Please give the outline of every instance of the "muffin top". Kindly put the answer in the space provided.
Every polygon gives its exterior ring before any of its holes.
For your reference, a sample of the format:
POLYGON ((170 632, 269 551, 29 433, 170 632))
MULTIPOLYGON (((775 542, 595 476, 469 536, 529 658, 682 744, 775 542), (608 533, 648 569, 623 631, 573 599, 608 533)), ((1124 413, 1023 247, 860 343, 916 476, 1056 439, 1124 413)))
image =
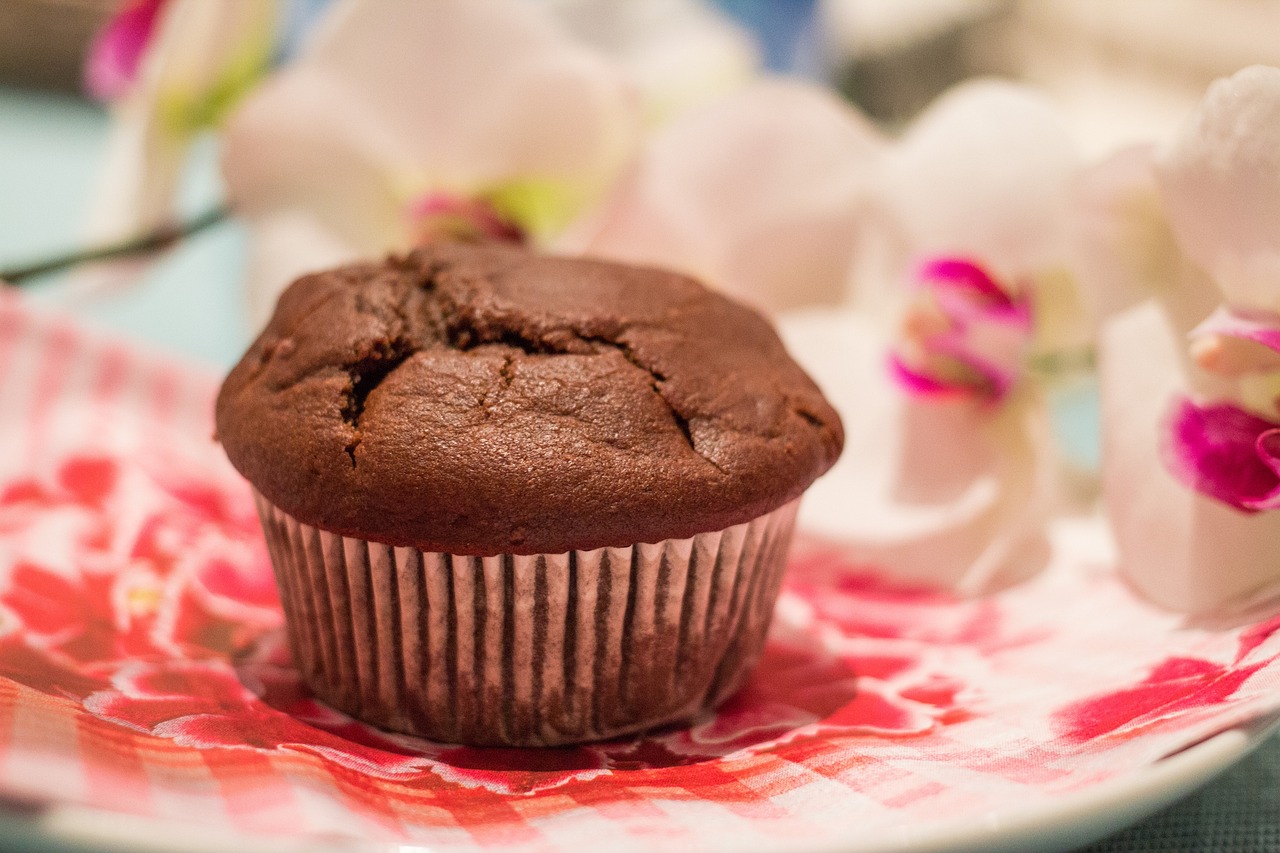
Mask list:
POLYGON ((271 321, 224 382, 217 400, 217 432, 232 463, 270 502, 300 521, 331 532, 378 542, 467 555, 553 553, 683 538, 751 520, 793 499, 835 462, 844 441, 838 416, 760 315, 674 272, 587 259, 539 255, 508 245, 445 242, 377 263, 362 263, 305 276, 283 293, 271 321))

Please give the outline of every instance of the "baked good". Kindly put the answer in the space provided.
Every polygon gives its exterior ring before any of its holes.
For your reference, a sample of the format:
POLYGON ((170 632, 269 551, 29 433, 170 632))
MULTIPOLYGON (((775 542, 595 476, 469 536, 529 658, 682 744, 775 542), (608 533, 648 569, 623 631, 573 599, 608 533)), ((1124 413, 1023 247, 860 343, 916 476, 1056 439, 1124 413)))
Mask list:
POLYGON ((217 404, 217 432, 230 459, 255 488, 298 663, 315 692, 335 706, 386 728, 472 744, 539 745, 598 739, 686 718, 732 693, 758 656, 779 582, 796 499, 834 461, 844 439, 838 417, 760 316, 680 274, 586 259, 544 256, 502 243, 441 242, 404 255, 305 276, 285 291, 267 328, 225 380, 217 404))

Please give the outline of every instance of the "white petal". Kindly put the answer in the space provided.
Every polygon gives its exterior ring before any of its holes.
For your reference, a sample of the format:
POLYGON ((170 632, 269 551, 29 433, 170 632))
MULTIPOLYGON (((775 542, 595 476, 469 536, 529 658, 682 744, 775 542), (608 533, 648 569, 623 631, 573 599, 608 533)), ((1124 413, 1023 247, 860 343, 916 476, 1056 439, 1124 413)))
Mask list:
POLYGON ((325 68, 299 67, 265 82, 233 115, 224 133, 222 165, 230 202, 240 212, 254 219, 275 210, 305 209, 328 229, 369 255, 403 245, 409 238, 405 208, 408 192, 397 183, 397 165, 409 161, 408 145, 367 109, 360 92, 325 68))
POLYGON ((1161 425, 1175 395, 1185 395, 1192 384, 1186 359, 1185 332, 1152 300, 1119 316, 1104 329, 1100 354, 1103 430, 1103 476, 1104 500, 1119 555, 1119 571, 1144 595, 1163 607, 1197 614, 1233 608, 1280 582, 1280 512, 1270 511, 1249 515, 1186 488, 1169 474, 1160 458, 1161 425))
POLYGON ((1078 156, 1066 127, 1046 99, 1026 87, 995 81, 980 81, 959 85, 931 106, 912 125, 887 160, 883 183, 884 204, 908 235, 908 242, 919 255, 958 255, 977 259, 1001 279, 1013 278, 1062 260, 1066 250, 1065 233, 1069 182, 1078 166, 1078 156))
POLYGON ((976 594, 1023 579, 1043 567, 1048 555, 1044 529, 1053 494, 1053 465, 1044 408, 1034 397, 1011 398, 995 410, 973 405, 915 401, 893 386, 885 366, 886 341, 881 331, 854 313, 809 311, 786 314, 779 325, 789 350, 819 384, 845 420, 846 449, 837 465, 810 489, 801 507, 801 527, 843 542, 856 557, 898 577, 954 588, 967 594, 976 594))
POLYGON ((1191 119, 1160 157, 1159 178, 1174 229, 1187 254, 1211 273, 1233 307, 1280 311, 1280 172, 1280 69, 1254 66, 1213 84, 1191 119))
POLYGON ((277 211, 248 219, 250 246, 246 283, 250 327, 256 331, 264 325, 274 310, 277 298, 286 287, 301 275, 355 260, 362 254, 357 248, 345 242, 307 211, 294 209, 277 211))
POLYGON ((609 57, 638 88, 644 97, 646 117, 651 125, 666 122, 688 108, 746 84, 757 73, 760 61, 759 49, 751 35, 705 0, 646 0, 642 2, 600 2, 596 0, 550 0, 549 5, 568 30, 609 57))
POLYGON ((638 100, 607 61, 558 30, 544 11, 528 4, 493 0, 434 0, 430 2, 396 3, 383 0, 348 0, 334 12, 299 63, 324 69, 350 86, 389 134, 402 141, 416 166, 447 186, 484 186, 519 178, 568 181, 597 189, 610 179, 631 155, 638 119, 638 100))
POLYGON ((591 252, 627 261, 658 264, 684 270, 758 305, 773 308, 838 299, 844 291, 859 232, 859 221, 869 176, 880 152, 879 137, 854 111, 822 89, 797 82, 769 81, 759 83, 685 116, 657 133, 645 152, 641 164, 606 205, 586 243, 591 252))
POLYGON ((1186 257, 1171 230, 1156 180, 1151 147, 1128 148, 1084 170, 1073 191, 1071 229, 1076 279, 1098 323, 1147 299, 1158 298, 1173 315, 1186 330, 1209 314, 1221 296, 1202 270, 1186 257))

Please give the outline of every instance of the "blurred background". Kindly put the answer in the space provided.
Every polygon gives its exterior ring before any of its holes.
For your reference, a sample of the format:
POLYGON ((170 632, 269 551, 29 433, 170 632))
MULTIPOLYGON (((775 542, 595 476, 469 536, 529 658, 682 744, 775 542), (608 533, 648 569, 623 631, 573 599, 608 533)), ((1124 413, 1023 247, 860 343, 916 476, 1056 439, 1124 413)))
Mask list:
MULTIPOLYGON (((1056 100, 1087 157, 1130 143, 1163 137, 1179 122, 1213 79, 1252 63, 1280 64, 1280 3, 1264 0, 716 0, 712 11, 751 33, 768 68, 829 82, 889 131, 902 125, 947 87, 969 76, 996 74, 1039 84, 1056 100)), ((108 110, 83 95, 83 68, 89 44, 118 6, 109 0, 0 0, 0 270, 11 270, 85 246, 87 212, 99 175, 108 129, 108 110)), ((67 306, 105 326, 219 366, 232 362, 248 338, 239 283, 244 264, 244 235, 233 219, 206 227, 143 269, 135 286, 87 294, 63 273, 29 278, 24 288, 38 301, 67 306)), ((183 181, 179 210, 191 218, 218 205, 219 187, 212 140, 201 142, 183 181)), ((324 0, 298 0, 291 18, 299 30, 325 5, 324 0)), ((582 0, 600 7, 652 8, 653 0, 582 0)))

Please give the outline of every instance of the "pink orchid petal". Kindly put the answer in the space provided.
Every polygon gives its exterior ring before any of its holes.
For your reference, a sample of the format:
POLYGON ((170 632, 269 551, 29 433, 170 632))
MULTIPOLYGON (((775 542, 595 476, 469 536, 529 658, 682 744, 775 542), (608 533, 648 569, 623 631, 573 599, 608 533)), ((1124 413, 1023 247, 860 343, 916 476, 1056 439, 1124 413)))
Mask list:
MULTIPOLYGON (((559 180, 600 191, 630 158, 638 124, 638 102, 614 69, 599 56, 557 29, 547 14, 532 4, 474 0, 434 0, 428 3, 395 4, 372 0, 349 0, 338 7, 297 65, 322 70, 340 82, 387 134, 400 142, 412 162, 390 165, 417 169, 448 186, 485 187, 518 178, 559 180)), ((346 118, 337 116, 310 129, 317 135, 335 132, 346 118)))
POLYGON ((1017 367, 1005 367, 995 362, 987 361, 977 354, 957 335, 933 339, 928 342, 927 364, 913 365, 900 353, 891 353, 889 360, 890 374, 902 389, 918 397, 936 399, 965 399, 990 403, 999 402, 1010 390, 1022 371, 1017 367), (962 375, 954 377, 945 375, 957 367, 962 375))
POLYGON ((1199 405, 1185 398, 1175 400, 1169 415, 1164 453, 1169 470, 1186 486, 1243 511, 1250 512, 1280 504, 1280 479, 1272 462, 1260 455, 1265 435, 1276 431, 1276 425, 1229 403, 1199 405))
POLYGON ((1059 261, 1064 257, 1069 182, 1077 169, 1078 157, 1066 127, 1043 97, 1027 87, 996 81, 977 81, 958 86, 933 104, 914 122, 886 160, 882 188, 884 205, 918 255, 955 255, 979 258, 998 276, 1020 275, 1059 261))
MULTIPOLYGON (((1188 395, 1190 380, 1185 351, 1185 329, 1156 302, 1149 301, 1118 316, 1103 329, 1099 352, 1103 425, 1103 498, 1116 543, 1119 571, 1141 592, 1159 605, 1184 612, 1207 613, 1239 606, 1246 599, 1280 580, 1280 567, 1275 559, 1276 542, 1280 542, 1280 512, 1247 513, 1193 489, 1171 471, 1161 446, 1171 402, 1188 395)), ((1269 453, 1275 446, 1270 437, 1263 446, 1269 453)))
POLYGON ((801 509, 801 528, 841 541, 856 559, 898 578, 977 593, 1028 577, 1043 566, 1047 552, 1043 529, 1054 494, 1054 468, 1043 407, 1033 395, 1015 394, 999 407, 980 406, 963 399, 918 401, 902 393, 884 366, 887 343, 883 328, 854 311, 812 311, 785 314, 779 327, 789 350, 819 384, 845 420, 847 451, 833 469, 813 485, 801 509))
MULTIPOLYGON (((1271 472, 1280 483, 1280 427, 1266 431, 1259 435, 1255 443, 1255 450, 1259 459, 1271 472)), ((1260 510, 1280 508, 1280 493, 1274 491, 1264 499, 1253 502, 1251 508, 1260 510)))
POLYGON ((890 365, 902 388, 918 396, 957 395, 998 402, 1010 390, 1023 371, 1032 333, 1031 305, 1025 295, 1014 296, 992 279, 980 265, 962 258, 936 258, 923 265, 915 286, 942 315, 943 329, 907 330, 913 350, 918 349, 924 364, 909 365, 901 354, 895 355, 890 365), (953 365, 963 368, 955 377, 945 375, 953 365), (932 362, 936 372, 925 366, 932 362))
POLYGON ((888 365, 891 375, 899 386, 915 396, 937 399, 979 399, 986 396, 981 390, 972 386, 948 381, 911 366, 899 355, 891 353, 888 360, 888 365))
POLYGON ((123 95, 136 80, 144 53, 154 31, 157 18, 168 0, 128 0, 95 37, 89 48, 85 69, 85 87, 93 98, 104 101, 116 99, 123 95))
POLYGON ((978 377, 977 382, 968 386, 971 392, 971 397, 997 403, 1011 390, 1022 372, 1021 364, 1010 364, 984 358, 972 345, 969 341, 943 339, 932 343, 931 349, 934 354, 947 357, 962 365, 978 377))
POLYGON ((1254 66, 1212 84, 1187 126, 1160 155, 1158 178, 1171 223, 1185 252, 1211 275, 1234 308, 1280 313, 1280 235, 1274 225, 1280 218, 1280 69, 1254 66))
POLYGON ((940 289, 956 289, 971 291, 987 298, 990 302, 1011 307, 1014 303, 1009 294, 993 280, 980 265, 968 259, 951 257, 940 257, 931 259, 922 264, 916 278, 918 286, 928 286, 940 289))
POLYGON ((1245 316, 1222 305, 1211 315, 1190 332, 1190 336, 1194 339, 1212 336, 1222 336, 1255 342, 1274 352, 1280 353, 1280 316, 1245 316))
POLYGON ((654 135, 638 169, 627 178, 580 240, 589 252, 630 262, 658 264, 691 273, 767 309, 839 299, 844 292, 858 241, 862 201, 882 144, 868 123, 827 91, 804 83, 769 79, 687 114, 654 135))
POLYGON ((934 300, 955 323, 962 328, 978 325, 1005 327, 1025 338, 1029 336, 1032 330, 1031 301, 1023 296, 1014 301, 1005 296, 999 301, 992 301, 984 296, 950 286, 935 286, 932 291, 934 300))

